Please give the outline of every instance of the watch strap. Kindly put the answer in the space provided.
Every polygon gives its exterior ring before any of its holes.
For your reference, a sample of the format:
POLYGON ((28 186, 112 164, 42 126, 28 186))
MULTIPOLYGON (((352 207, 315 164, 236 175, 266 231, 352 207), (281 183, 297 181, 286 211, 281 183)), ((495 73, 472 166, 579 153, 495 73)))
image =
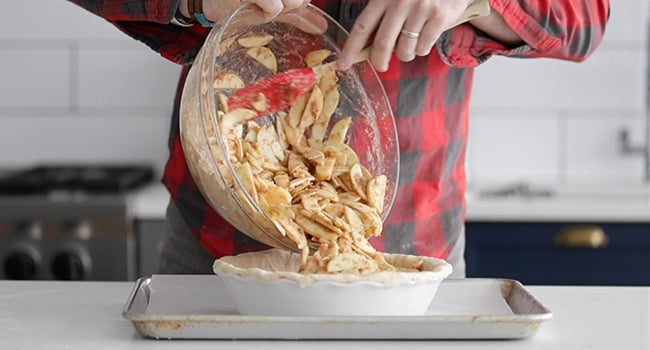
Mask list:
POLYGON ((203 13, 194 13, 194 15, 197 21, 204 27, 210 27, 214 26, 215 23, 207 19, 203 13))
POLYGON ((193 18, 195 20, 199 23, 204 27, 212 27, 215 23, 207 19, 203 12, 203 0, 188 0, 188 8, 189 12, 193 18))
POLYGON ((188 18, 182 15, 181 11, 177 11, 175 15, 171 20, 170 23, 171 23, 177 26, 184 27, 190 27, 194 25, 196 23, 190 18, 188 18))
POLYGON ((195 23, 195 19, 184 16, 180 8, 180 2, 181 4, 180 0, 179 3, 177 7, 174 15, 170 21, 170 23, 171 23, 177 26, 184 27, 190 27, 194 25, 195 23))

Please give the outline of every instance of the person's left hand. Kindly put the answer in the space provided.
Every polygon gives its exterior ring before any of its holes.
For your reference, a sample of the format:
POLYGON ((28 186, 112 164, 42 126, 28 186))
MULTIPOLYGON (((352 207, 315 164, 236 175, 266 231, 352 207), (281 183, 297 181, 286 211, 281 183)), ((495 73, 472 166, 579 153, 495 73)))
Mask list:
MULTIPOLYGON (((306 32, 314 34, 320 34, 327 30, 327 21, 314 11, 310 11, 305 7, 311 0, 248 0, 249 3, 253 5, 254 12, 240 15, 240 19, 246 18, 241 16, 250 15, 247 19, 251 25, 265 23, 275 19, 292 25, 306 32)), ((243 0, 203 0, 203 12, 207 19, 213 22, 218 22, 229 16, 234 11, 242 4, 243 0)), ((187 9, 187 0, 180 0, 180 9, 184 16, 189 17, 189 13, 187 9)))
POLYGON ((369 0, 366 7, 355 21, 349 37, 338 58, 339 69, 348 69, 355 56, 365 47, 372 43, 372 51, 369 60, 376 70, 382 72, 387 70, 389 61, 393 51, 401 61, 412 61, 416 56, 423 56, 428 55, 442 32, 456 21, 472 1, 465 0, 369 0))
MULTIPOLYGON (((309 0, 247 0, 258 8, 263 18, 270 20, 278 16, 280 13, 287 12, 300 8, 309 2, 309 0)), ((236 8, 240 6, 243 0, 203 0, 203 11, 207 19, 217 22, 231 14, 236 8)), ((187 0, 181 0, 180 5, 182 9, 187 6, 187 0)))

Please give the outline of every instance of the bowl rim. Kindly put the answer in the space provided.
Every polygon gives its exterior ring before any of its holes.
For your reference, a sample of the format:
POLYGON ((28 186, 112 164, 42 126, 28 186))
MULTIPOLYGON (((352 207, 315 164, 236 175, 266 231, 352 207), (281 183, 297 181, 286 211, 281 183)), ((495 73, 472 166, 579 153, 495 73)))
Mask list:
POLYGON ((214 260, 213 270, 218 276, 242 279, 252 279, 265 283, 272 283, 278 280, 288 280, 296 283, 302 287, 312 284, 324 282, 351 285, 370 283, 385 286, 392 286, 404 284, 420 284, 428 282, 438 282, 448 277, 452 271, 452 266, 445 260, 432 257, 397 253, 380 253, 390 260, 401 259, 407 262, 424 261, 426 265, 430 265, 431 270, 417 271, 380 271, 362 275, 341 273, 333 274, 316 273, 312 274, 305 274, 293 271, 273 271, 259 267, 241 267, 237 265, 237 260, 266 255, 280 259, 299 259, 299 254, 277 248, 272 248, 266 250, 222 257, 214 260))

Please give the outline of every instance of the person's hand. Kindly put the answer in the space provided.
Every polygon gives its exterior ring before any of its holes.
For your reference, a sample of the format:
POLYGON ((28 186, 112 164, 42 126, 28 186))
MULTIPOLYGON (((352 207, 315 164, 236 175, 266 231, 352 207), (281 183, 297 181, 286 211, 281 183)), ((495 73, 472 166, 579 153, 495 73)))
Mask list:
POLYGON ((389 61, 393 51, 401 61, 412 61, 416 56, 424 56, 429 54, 442 32, 457 20, 472 1, 465 0, 369 0, 367 5, 356 20, 338 59, 339 69, 348 69, 355 56, 366 46, 372 45, 370 61, 376 70, 382 72, 387 70, 389 61))
MULTIPOLYGON (((270 20, 282 13, 291 11, 305 5, 310 0, 249 0, 249 2, 257 6, 262 13, 263 18, 270 20)), ((203 0, 203 13, 207 19, 213 22, 217 22, 228 16, 239 7, 244 0, 203 0)), ((180 8, 182 15, 190 18, 187 4, 187 0, 180 0, 180 8)))
MULTIPOLYGON (((309 0, 249 0, 249 2, 259 7, 265 19, 270 20, 276 17, 281 13, 290 11, 300 7, 309 2, 309 0)), ((233 12, 244 0, 204 0, 204 12, 209 19, 210 14, 214 14, 217 16, 224 16, 233 12)))

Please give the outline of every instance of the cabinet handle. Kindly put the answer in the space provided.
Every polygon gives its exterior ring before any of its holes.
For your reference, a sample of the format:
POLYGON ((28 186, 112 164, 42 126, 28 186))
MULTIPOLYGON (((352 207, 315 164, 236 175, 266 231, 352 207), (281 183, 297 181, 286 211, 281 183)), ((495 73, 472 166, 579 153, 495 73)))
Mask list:
POLYGON ((609 238, 601 227, 596 225, 574 225, 570 226, 566 226, 559 231, 554 238, 553 242, 556 247, 569 248, 587 248, 596 249, 605 248, 609 242, 609 238))

